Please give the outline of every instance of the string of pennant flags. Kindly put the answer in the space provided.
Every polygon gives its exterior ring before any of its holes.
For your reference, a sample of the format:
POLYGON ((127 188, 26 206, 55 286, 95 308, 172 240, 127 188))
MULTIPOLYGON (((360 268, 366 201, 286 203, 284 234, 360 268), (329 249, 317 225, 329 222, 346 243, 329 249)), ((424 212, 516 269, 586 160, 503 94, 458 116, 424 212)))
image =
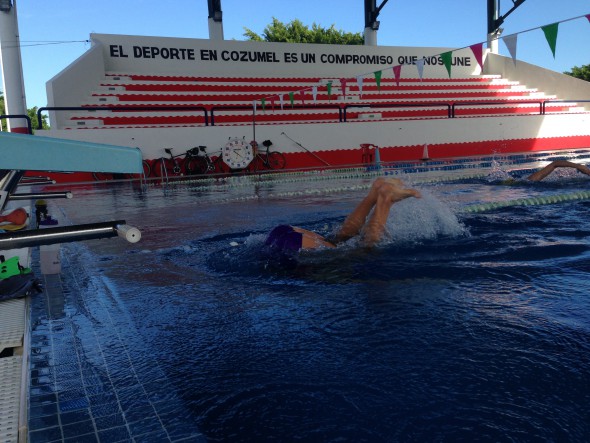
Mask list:
MULTIPOLYGON (((547 25, 538 27, 501 37, 515 65, 517 60, 517 47, 518 35, 540 29, 542 30, 554 58, 556 53, 556 47, 559 24, 585 17, 590 24, 590 13, 547 25)), ((434 55, 433 57, 440 57, 447 71, 450 79, 452 68, 452 54, 457 51, 469 48, 472 52, 479 66, 483 69, 483 46, 485 42, 481 42, 472 45, 434 55)), ((326 82, 296 91, 291 91, 287 95, 292 109, 297 98, 305 106, 305 94, 311 92, 313 103, 316 104, 319 87, 325 86, 329 100, 331 100, 333 79, 326 82)), ((381 79, 384 71, 391 69, 397 86, 400 85, 402 65, 398 65, 376 71, 362 74, 355 77, 360 96, 362 97, 364 77, 373 74, 379 92, 381 87, 381 79)), ((259 101, 264 112, 269 100, 273 111, 275 108, 275 100, 278 99, 281 111, 285 105, 285 94, 278 94, 253 101, 253 108, 255 113, 259 101)), ((421 82, 424 73, 425 57, 415 61, 417 72, 421 82)), ((349 78, 339 78, 341 95, 345 97, 349 78)))

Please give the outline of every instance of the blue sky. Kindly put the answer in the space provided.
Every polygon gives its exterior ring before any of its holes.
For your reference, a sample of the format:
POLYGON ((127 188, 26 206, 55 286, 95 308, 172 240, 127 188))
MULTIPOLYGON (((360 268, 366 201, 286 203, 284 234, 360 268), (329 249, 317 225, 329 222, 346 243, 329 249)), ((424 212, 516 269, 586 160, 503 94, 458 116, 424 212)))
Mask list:
MULTIPOLYGON (((84 0, 63 0, 55 1, 17 0, 27 107, 46 105, 45 82, 66 67, 90 47, 82 41, 89 39, 89 33, 102 33, 197 38, 208 38, 207 0, 180 0, 166 1, 144 0, 103 0, 95 2, 84 0), (50 41, 65 41, 77 43, 46 44, 50 41)), ((379 45, 398 46, 436 46, 458 48, 485 41, 487 25, 487 0, 431 0, 413 1, 389 0, 381 12, 378 39, 379 45)), ((307 25, 314 23, 327 27, 333 24, 339 29, 352 32, 362 32, 364 25, 363 0, 299 0, 295 2, 270 0, 222 0, 225 39, 243 40, 244 26, 260 33, 273 17, 285 22, 298 18, 307 25)), ((584 18, 560 24, 555 60, 540 29, 521 34, 518 38, 518 58, 559 72, 590 63, 590 23, 584 18)), ((590 0, 528 0, 514 12, 503 25, 504 36, 590 13, 590 0)), ((512 5, 512 0, 505 0, 500 2, 504 14, 512 5)), ((502 41, 500 45, 500 54, 509 55, 502 41)))

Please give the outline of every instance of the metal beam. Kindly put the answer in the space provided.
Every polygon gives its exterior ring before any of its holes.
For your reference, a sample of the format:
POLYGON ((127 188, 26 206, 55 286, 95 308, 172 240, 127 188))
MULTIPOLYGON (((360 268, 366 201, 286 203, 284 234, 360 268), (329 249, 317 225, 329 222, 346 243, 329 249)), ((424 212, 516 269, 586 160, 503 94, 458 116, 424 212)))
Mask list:
POLYGON ((208 0, 208 11, 209 13, 208 18, 211 19, 216 22, 221 22, 222 20, 221 0, 208 0))
POLYGON ((500 0, 488 0, 488 34, 492 34, 496 32, 500 27, 503 23, 506 18, 520 6, 527 0, 511 0, 513 5, 511 9, 506 13, 504 15, 500 15, 500 0))
POLYGON ((377 19, 382 8, 384 7, 388 0, 383 0, 380 6, 376 5, 377 0, 365 0, 365 28, 369 28, 375 30, 377 30, 379 26, 377 19))

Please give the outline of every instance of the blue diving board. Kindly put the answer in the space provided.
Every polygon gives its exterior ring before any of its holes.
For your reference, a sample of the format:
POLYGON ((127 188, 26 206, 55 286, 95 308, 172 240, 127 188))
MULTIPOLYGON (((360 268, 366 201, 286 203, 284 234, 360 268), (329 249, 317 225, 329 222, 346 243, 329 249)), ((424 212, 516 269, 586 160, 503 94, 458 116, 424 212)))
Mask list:
POLYGON ((0 169, 5 170, 37 171, 77 172, 143 173, 142 160, 142 154, 139 148, 133 148, 31 135, 4 132, 0 132, 0 169))

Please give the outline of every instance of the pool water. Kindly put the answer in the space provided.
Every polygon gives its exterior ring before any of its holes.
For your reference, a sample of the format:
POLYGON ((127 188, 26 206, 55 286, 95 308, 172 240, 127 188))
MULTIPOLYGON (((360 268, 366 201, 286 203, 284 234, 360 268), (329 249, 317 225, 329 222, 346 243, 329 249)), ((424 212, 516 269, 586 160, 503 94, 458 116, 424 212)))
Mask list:
MULTIPOLYGON (((120 401, 111 404, 121 417, 118 434, 141 441, 368 441, 588 441, 590 433, 590 200, 509 208, 466 214, 461 208, 476 203, 561 194, 589 188, 590 179, 564 174, 544 183, 499 184, 497 177, 418 185, 425 197, 396 203, 388 223, 389 237, 372 251, 361 250, 353 240, 336 249, 300 254, 298 267, 289 270, 274 265, 260 250, 266 235, 277 224, 289 223, 325 234, 332 234, 365 192, 371 178, 244 185, 229 191, 224 186, 152 188, 143 193, 125 184, 74 190, 75 199, 53 203, 59 220, 78 223, 122 218, 143 230, 142 242, 132 245, 114 239, 63 245, 64 269, 60 280, 67 295, 60 306, 77 344, 77 361, 95 374, 106 368, 111 383, 101 386, 120 401), (138 420, 122 404, 129 393, 140 392, 153 418, 138 420), (83 344, 89 335, 103 345, 102 361, 97 361, 90 345, 83 344), (123 349, 132 373, 112 364, 123 349), (123 390, 130 379, 142 390, 123 390), (345 191, 352 183, 362 189, 345 191), (311 188, 327 192, 306 193, 311 188)), ((42 296, 34 301, 33 340, 36 328, 51 328, 55 321, 46 312, 42 296)))

